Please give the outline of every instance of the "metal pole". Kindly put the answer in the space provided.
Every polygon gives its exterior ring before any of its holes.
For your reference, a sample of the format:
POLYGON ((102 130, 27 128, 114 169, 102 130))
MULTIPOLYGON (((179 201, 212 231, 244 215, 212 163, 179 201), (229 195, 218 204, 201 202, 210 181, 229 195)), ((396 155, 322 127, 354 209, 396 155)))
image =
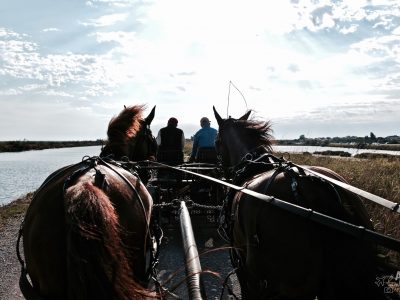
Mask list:
POLYGON ((204 299, 201 290, 201 275, 200 277, 202 271, 199 258, 197 247, 194 236, 190 216, 188 210, 184 201, 181 201, 180 210, 179 212, 180 216, 180 223, 182 238, 183 245, 185 256, 186 268, 186 272, 188 277, 187 282, 189 291, 189 295, 190 299, 195 300, 200 300, 204 299))

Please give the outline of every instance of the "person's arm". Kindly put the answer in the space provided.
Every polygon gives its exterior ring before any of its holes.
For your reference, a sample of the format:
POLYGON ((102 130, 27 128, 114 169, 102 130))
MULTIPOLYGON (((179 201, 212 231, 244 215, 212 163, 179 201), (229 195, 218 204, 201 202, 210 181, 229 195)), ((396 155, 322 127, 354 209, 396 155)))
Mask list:
POLYGON ((194 160, 197 153, 198 143, 198 137, 196 133, 193 140, 192 152, 191 153, 190 160, 194 160))
POLYGON ((156 138, 157 145, 160 146, 161 144, 161 129, 160 131, 159 129, 158 134, 156 138))
POLYGON ((182 149, 184 149, 185 143, 185 137, 183 131, 182 132, 182 138, 181 139, 182 149))

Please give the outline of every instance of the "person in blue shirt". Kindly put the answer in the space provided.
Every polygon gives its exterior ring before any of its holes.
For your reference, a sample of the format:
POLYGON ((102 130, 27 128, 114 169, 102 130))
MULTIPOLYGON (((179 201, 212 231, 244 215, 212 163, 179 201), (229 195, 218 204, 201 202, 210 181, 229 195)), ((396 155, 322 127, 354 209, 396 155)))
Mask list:
POLYGON ((198 155, 199 153, 199 149, 210 149, 215 152, 215 139, 217 135, 217 130, 211 127, 210 126, 210 121, 207 117, 203 117, 200 121, 200 124, 202 128, 195 133, 193 140, 193 145, 191 155, 189 159, 189 162, 198 161, 199 159, 198 155))

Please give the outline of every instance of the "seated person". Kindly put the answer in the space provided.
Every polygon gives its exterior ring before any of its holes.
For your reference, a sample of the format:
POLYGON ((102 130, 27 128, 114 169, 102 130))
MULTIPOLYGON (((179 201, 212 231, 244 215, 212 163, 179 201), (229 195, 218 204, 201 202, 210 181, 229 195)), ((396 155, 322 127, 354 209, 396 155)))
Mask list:
POLYGON ((168 120, 167 127, 161 128, 158 133, 156 140, 159 147, 158 148, 157 161, 172 165, 177 165, 183 163, 183 148, 185 143, 185 139, 183 131, 177 127, 179 121, 173 117, 168 120))
MULTIPOLYGON (((158 145, 157 160, 168 165, 175 166, 183 163, 183 148, 185 143, 185 139, 183 131, 177 127, 178 123, 178 119, 172 117, 168 120, 167 127, 161 128, 158 133, 156 140, 158 145)), ((167 178, 176 180, 180 181, 182 176, 180 172, 169 169, 160 169, 158 172, 158 178, 167 178)))
MULTIPOLYGON (((215 139, 217 134, 217 130, 211 127, 210 126, 210 122, 207 117, 203 117, 200 121, 201 129, 196 132, 193 139, 193 146, 189 162, 198 161, 203 161, 202 157, 204 152, 211 152, 215 153, 215 139)), ((216 153, 215 156, 216 159, 216 153)))

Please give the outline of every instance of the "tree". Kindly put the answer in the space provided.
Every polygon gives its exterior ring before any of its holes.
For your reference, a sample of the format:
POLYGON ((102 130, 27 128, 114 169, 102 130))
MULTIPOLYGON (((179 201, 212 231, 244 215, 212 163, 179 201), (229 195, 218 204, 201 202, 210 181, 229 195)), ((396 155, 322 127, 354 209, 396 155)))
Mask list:
POLYGON ((370 132, 370 138, 371 142, 376 142, 377 139, 374 133, 372 132, 370 132))

